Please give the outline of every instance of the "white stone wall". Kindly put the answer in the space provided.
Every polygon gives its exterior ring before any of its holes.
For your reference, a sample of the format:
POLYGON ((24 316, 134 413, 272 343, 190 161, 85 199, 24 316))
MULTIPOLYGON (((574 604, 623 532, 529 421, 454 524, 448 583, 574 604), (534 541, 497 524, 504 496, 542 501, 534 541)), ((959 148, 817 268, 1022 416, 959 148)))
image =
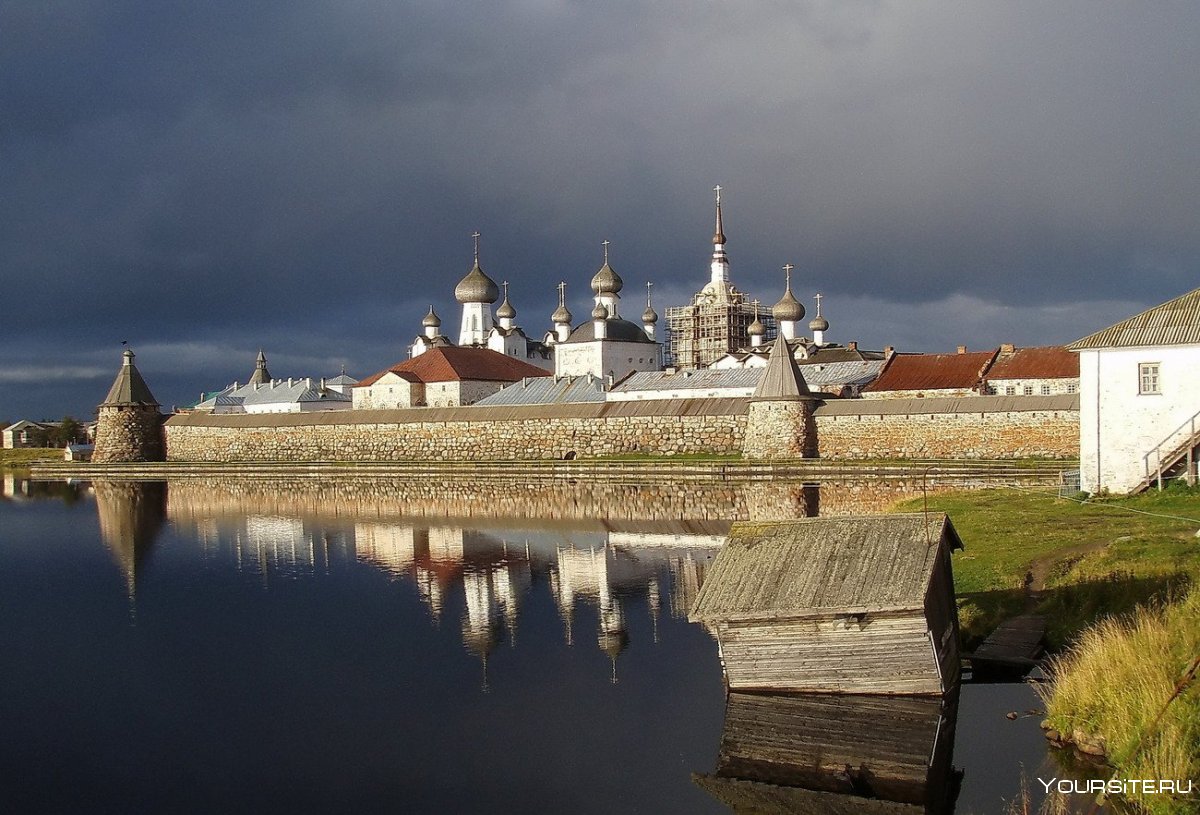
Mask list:
POLYGON ((611 373, 617 380, 634 371, 661 371, 661 345, 648 343, 605 340, 580 343, 561 343, 554 346, 556 376, 578 376, 590 374, 599 377, 606 377, 611 373))
POLYGON ((425 387, 423 383, 413 383, 391 373, 385 375, 370 386, 359 386, 352 389, 353 408, 357 410, 366 409, 383 409, 406 408, 423 404, 425 400, 425 387))
MULTIPOLYGON (((1081 488, 1089 492, 1108 491, 1122 494, 1135 487, 1146 475, 1144 456, 1174 432, 1200 410, 1200 345, 1157 348, 1085 350, 1081 352, 1080 414, 1080 450, 1081 488), (1139 366, 1143 363, 1159 363, 1161 394, 1139 394, 1139 366)), ((1182 443, 1183 437, 1176 435, 1173 441, 1182 443)))

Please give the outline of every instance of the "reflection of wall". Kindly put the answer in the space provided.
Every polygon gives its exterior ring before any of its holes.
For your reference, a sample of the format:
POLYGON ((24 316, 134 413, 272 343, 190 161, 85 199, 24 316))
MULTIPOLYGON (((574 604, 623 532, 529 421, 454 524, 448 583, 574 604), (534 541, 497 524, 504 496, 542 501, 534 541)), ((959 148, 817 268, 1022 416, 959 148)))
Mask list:
MULTIPOLYGON (((900 500, 922 495, 921 478, 874 478, 825 480, 820 486, 795 482, 682 482, 666 484, 625 484, 605 482, 521 481, 518 467, 513 482, 400 478, 193 478, 171 482, 169 514, 172 520, 185 523, 206 518, 252 514, 289 516, 347 523, 365 522, 406 524, 423 518, 431 526, 477 527, 486 518, 488 528, 590 529, 598 532, 630 530, 635 533, 726 535, 729 523, 738 520, 783 520, 814 515, 833 516, 883 512, 900 500)), ((1004 479, 963 481, 931 477, 926 485, 930 494, 966 486, 977 487, 1005 484, 1004 479)))

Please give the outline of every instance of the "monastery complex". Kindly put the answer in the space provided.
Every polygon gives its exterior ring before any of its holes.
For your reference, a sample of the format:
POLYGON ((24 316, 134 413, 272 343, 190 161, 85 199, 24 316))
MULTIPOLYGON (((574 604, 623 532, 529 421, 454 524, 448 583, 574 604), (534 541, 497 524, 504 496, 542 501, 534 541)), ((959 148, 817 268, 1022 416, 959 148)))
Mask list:
POLYGON ((1136 491, 1174 476, 1194 479, 1200 444, 1200 393, 1191 372, 1200 360, 1200 289, 1063 347, 1001 347, 943 354, 916 354, 829 341, 830 323, 816 294, 812 319, 792 290, 791 265, 784 267, 783 293, 769 310, 732 283, 718 186, 709 278, 686 305, 666 308, 666 336, 661 336, 648 280, 644 308, 635 322, 621 306, 625 282, 610 262, 607 240, 601 266, 590 279, 593 309, 579 321, 566 306, 566 283, 558 283, 558 304, 545 331, 526 331, 518 320, 507 283, 497 284, 482 268, 477 232, 473 265, 453 290, 460 310, 456 335, 444 334, 442 319, 431 306, 404 359, 359 380, 349 376, 273 379, 261 350, 248 380, 206 393, 163 423, 158 406, 127 351, 121 371, 100 411, 94 461, 168 460, 186 461, 523 460, 639 455, 737 455, 752 459, 840 458, 941 459, 1079 458, 1082 490, 1136 491))

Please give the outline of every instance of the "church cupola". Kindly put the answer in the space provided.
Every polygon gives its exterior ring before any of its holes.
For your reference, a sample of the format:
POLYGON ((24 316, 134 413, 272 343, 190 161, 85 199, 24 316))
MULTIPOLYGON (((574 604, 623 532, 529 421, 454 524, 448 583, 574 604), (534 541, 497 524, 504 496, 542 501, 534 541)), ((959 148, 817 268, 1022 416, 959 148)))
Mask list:
POLYGON ((828 322, 821 312, 821 301, 823 297, 820 293, 815 295, 816 311, 816 315, 813 320, 809 322, 809 328, 812 332, 813 342, 817 345, 824 345, 824 332, 828 330, 829 326, 828 322))
POLYGON ((766 333, 765 325, 759 320, 759 301, 756 299, 753 303, 755 311, 755 317, 753 322, 748 326, 747 331, 750 341, 751 348, 756 348, 761 347, 766 333))
POLYGON ((433 339, 438 335, 442 322, 431 304, 427 315, 422 319, 422 325, 426 338, 433 339))
POLYGON ((772 308, 772 314, 778 324, 780 334, 786 341, 792 341, 796 339, 796 324, 803 319, 805 312, 803 305, 796 299, 791 290, 790 283, 790 276, 794 266, 787 263, 783 268, 785 272, 785 293, 772 308))
POLYGON ((609 265, 608 249, 610 242, 606 240, 602 243, 604 250, 604 262, 602 266, 592 278, 591 287, 594 293, 594 299, 597 304, 603 304, 607 311, 608 316, 615 318, 619 316, 618 311, 619 293, 623 287, 623 280, 609 265))
POLYGON ((557 341, 565 341, 569 336, 571 329, 572 314, 565 304, 565 282, 561 282, 558 286, 559 299, 558 306, 551 316, 557 341))
POLYGON ((652 283, 647 281, 647 297, 646 308, 642 315, 642 320, 644 329, 649 339, 655 340, 656 324, 659 317, 656 311, 653 309, 651 295, 652 283))
POLYGON ((472 236, 474 240, 474 266, 455 288, 455 299, 463 306, 459 345, 485 345, 493 324, 493 318, 490 306, 499 298, 499 289, 494 281, 484 273, 480 265, 479 256, 479 232, 475 232, 472 236))
POLYGON ((500 327, 506 330, 513 328, 516 311, 509 301, 508 289, 509 283, 505 280, 502 284, 504 294, 503 301, 496 311, 496 317, 499 323, 500 327))
POLYGON ((607 338, 607 322, 610 314, 604 304, 598 302, 591 312, 591 316, 594 324, 594 333, 593 335, 596 340, 602 340, 607 338))

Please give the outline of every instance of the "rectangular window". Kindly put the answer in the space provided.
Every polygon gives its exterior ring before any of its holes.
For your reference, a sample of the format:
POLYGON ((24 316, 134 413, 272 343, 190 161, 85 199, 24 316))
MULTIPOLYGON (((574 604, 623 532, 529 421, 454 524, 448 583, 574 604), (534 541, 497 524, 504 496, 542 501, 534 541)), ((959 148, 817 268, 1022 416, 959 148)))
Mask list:
POLYGON ((1023 395, 1033 395, 1033 385, 1025 385, 1023 388, 1023 395))
POLYGON ((1011 396, 1015 395, 1016 391, 1015 386, 1005 386, 1005 396, 1011 396))
POLYGON ((1041 384, 1040 389, 1041 395, 1051 395, 1051 388, 1049 384, 1041 384))
POLYGON ((1067 394, 1073 394, 1077 393, 1078 386, 1074 384, 1067 385, 1067 394))
POLYGON ((1141 363, 1139 366, 1139 394, 1160 394, 1160 363, 1141 363))

